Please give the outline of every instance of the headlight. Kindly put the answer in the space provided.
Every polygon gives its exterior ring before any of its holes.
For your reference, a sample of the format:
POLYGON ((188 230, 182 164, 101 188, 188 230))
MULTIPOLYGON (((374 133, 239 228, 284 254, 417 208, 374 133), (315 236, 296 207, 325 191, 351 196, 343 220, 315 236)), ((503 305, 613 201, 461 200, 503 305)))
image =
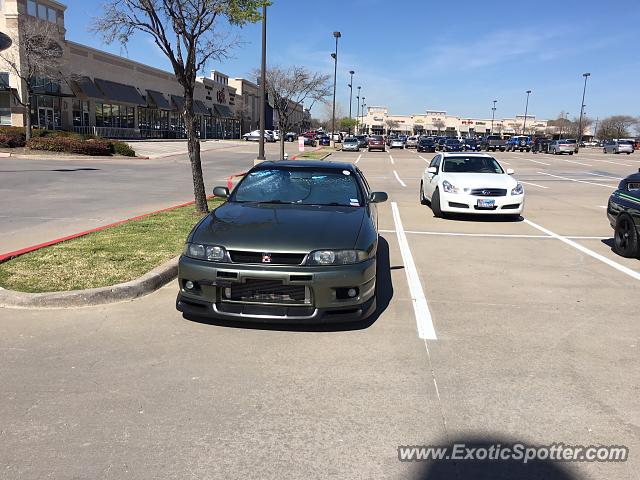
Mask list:
POLYGON ((223 262, 227 261, 227 253, 224 247, 218 246, 213 246, 191 243, 186 243, 183 254, 188 257, 205 260, 219 262, 223 262))
POLYGON ((443 188, 443 190, 447 193, 458 193, 458 188, 456 187, 446 180, 444 180, 442 184, 443 188))
POLYGON ((369 256, 367 252, 360 250, 318 250, 310 253, 307 258, 307 265, 334 265, 355 264, 366 260, 369 256))
POLYGON ((511 191, 511 195, 522 195, 524 192, 523 185, 520 183, 518 183, 511 191))

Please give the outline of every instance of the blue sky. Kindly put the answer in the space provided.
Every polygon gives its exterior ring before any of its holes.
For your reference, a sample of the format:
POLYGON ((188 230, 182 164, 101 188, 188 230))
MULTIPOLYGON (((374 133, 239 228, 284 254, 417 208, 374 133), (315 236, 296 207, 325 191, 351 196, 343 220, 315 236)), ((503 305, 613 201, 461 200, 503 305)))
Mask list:
MULTIPOLYGON (((571 117, 579 114, 584 72, 589 72, 585 112, 592 118, 616 114, 639 115, 640 58, 637 33, 640 26, 640 2, 636 0, 595 1, 591 0, 538 0, 529 7, 518 6, 510 1, 459 1, 454 3, 417 1, 395 2, 376 0, 325 0, 318 6, 295 0, 274 0, 268 12, 268 63, 284 66, 295 64, 333 75, 333 61, 330 56, 335 46, 332 31, 341 30, 338 63, 337 100, 343 113, 349 114, 349 70, 355 70, 354 86, 361 85, 367 105, 388 106, 390 113, 403 114, 422 113, 428 109, 446 110, 449 114, 472 117, 490 117, 492 100, 498 99, 496 118, 524 114, 526 90, 532 90, 529 102, 529 113, 543 119, 556 118, 561 110, 571 117)), ((66 22, 68 39, 168 70, 170 66, 163 55, 147 37, 141 35, 124 50, 118 45, 105 45, 100 38, 88 31, 89 20, 100 11, 100 0, 67 0, 66 22)), ((221 64, 212 63, 208 69, 217 69, 231 76, 252 78, 250 73, 260 62, 260 27, 258 23, 239 30, 243 44, 233 52, 233 57, 221 64)), ((323 106, 313 108, 314 116, 323 116, 323 106)))

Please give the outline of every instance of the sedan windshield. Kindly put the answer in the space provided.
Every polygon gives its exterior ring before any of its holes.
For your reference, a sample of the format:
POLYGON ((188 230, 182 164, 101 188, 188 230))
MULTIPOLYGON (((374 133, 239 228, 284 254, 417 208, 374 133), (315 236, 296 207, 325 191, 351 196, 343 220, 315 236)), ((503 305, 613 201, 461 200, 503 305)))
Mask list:
POLYGON ((495 159, 491 157, 485 157, 473 156, 471 157, 453 157, 445 158, 442 169, 444 172, 457 173, 485 173, 500 174, 504 173, 503 169, 495 159))
POLYGON ((272 169, 260 169, 252 171, 239 183, 228 201, 235 202, 270 203, 279 203, 305 205, 332 205, 357 207, 363 204, 359 186, 351 171, 346 170, 326 169, 294 168, 274 168, 272 169))

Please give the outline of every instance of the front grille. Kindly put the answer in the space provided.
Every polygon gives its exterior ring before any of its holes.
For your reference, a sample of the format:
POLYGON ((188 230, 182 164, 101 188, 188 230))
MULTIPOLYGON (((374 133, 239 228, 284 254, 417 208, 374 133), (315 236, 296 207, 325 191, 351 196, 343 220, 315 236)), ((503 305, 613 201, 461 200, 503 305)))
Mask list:
POLYGON ((261 315, 273 317, 310 317, 314 314, 315 310, 313 306, 259 305, 243 304, 225 303, 221 303, 216 305, 217 310, 224 313, 252 316, 261 315))
POLYGON ((307 293, 308 291, 305 285, 286 285, 277 280, 270 280, 248 279, 243 283, 237 283, 223 289, 223 300, 238 302, 272 303, 283 304, 302 304, 310 302, 310 297, 307 293))
POLYGON ((520 207, 520 204, 507 204, 502 207, 502 209, 516 209, 520 207))
POLYGON ((249 263, 279 265, 300 265, 304 259, 305 254, 281 253, 258 252, 252 251, 239 251, 231 250, 229 252, 230 258, 233 263, 249 263))
POLYGON ((481 188, 477 189, 472 189, 469 195, 478 196, 506 196, 507 192, 507 189, 487 188, 481 188))

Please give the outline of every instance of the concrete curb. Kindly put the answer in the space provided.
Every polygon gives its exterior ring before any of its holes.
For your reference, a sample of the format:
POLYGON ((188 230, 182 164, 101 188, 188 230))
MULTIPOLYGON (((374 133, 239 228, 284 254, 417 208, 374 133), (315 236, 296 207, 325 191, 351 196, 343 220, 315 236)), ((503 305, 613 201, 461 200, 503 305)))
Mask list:
POLYGON ((7 290, 0 287, 0 307, 9 308, 60 308, 90 306, 106 304, 131 300, 148 294, 158 289, 177 277, 179 256, 177 256, 136 279, 111 286, 72 291, 37 293, 29 293, 7 290))

